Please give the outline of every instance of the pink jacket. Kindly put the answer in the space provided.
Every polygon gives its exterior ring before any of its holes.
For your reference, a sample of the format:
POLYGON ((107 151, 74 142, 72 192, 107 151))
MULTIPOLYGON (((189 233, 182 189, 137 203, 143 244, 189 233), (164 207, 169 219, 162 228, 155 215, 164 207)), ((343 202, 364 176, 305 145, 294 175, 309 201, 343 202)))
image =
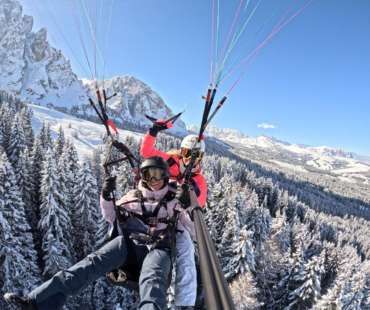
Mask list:
MULTIPOLYGON (((140 152, 143 157, 146 158, 154 156, 159 156, 167 160, 171 157, 175 162, 175 164, 171 166, 169 171, 170 173, 171 179, 175 180, 181 183, 181 180, 176 179, 181 175, 180 163, 180 159, 175 155, 170 155, 155 148, 156 138, 147 133, 144 137, 141 147, 140 152)), ((192 178, 199 190, 197 194, 199 204, 202 208, 205 207, 206 202, 207 198, 207 184, 205 179, 201 172, 200 168, 193 176, 192 178)))
MULTIPOLYGON (((195 237, 194 225, 187 211, 183 209, 177 200, 173 199, 167 203, 167 208, 161 207, 158 213, 158 219, 165 218, 168 216, 172 217, 175 209, 176 210, 180 211, 177 229, 182 231, 186 229, 194 240, 195 237)), ((152 191, 144 187, 140 181, 138 185, 138 190, 140 190, 145 200, 145 206, 148 211, 153 211, 156 207, 158 202, 165 196, 169 189, 167 185, 159 191, 152 191)), ((141 204, 136 195, 136 190, 131 190, 120 199, 116 201, 116 205, 129 211, 141 215, 142 213, 141 204)), ((112 201, 105 201, 101 195, 100 200, 100 205, 103 217, 111 224, 115 221, 116 216, 113 203, 112 201)), ((158 223, 154 230, 162 230, 166 228, 167 223, 158 223)))

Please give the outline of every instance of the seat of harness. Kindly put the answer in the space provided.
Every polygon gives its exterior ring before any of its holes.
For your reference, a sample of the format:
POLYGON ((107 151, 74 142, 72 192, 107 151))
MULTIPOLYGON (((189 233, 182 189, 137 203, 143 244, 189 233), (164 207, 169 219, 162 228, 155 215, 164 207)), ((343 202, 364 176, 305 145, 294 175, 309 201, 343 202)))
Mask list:
POLYGON ((125 204, 137 202, 141 207, 141 214, 128 210, 124 208, 120 208, 121 218, 123 221, 121 224, 123 229, 136 244, 156 246, 160 242, 164 248, 167 239, 168 247, 170 247, 171 234, 173 234, 172 230, 176 225, 176 218, 175 211, 173 216, 168 216, 167 203, 175 198, 175 193, 173 190, 169 190, 163 198, 159 200, 154 209, 150 210, 146 207, 145 202, 154 200, 142 196, 142 191, 138 190, 135 193, 136 199, 125 202, 121 206, 125 204), (161 208, 165 208, 167 215, 166 217, 159 218, 158 215, 161 208), (158 223, 166 224, 166 227, 162 229, 158 229, 158 223))
MULTIPOLYGON (((175 239, 177 230, 176 229, 177 215, 175 211, 172 217, 168 216, 167 203, 176 197, 172 185, 172 189, 158 202, 153 211, 147 210, 145 202, 150 200, 145 198, 140 191, 137 191, 135 200, 128 201, 123 204, 138 202, 136 203, 140 203, 142 214, 135 213, 124 208, 118 208, 121 214, 120 218, 121 222, 119 224, 132 252, 134 250, 133 246, 145 247, 148 250, 156 248, 160 248, 171 251, 171 256, 174 255, 175 239), (167 212, 167 217, 158 218, 159 211, 163 206, 167 212), (167 228, 160 230, 156 229, 159 223, 165 223, 167 228)), ((107 274, 107 279, 111 284, 123 286, 130 289, 138 290, 138 282, 141 266, 134 264, 127 264, 107 274)))

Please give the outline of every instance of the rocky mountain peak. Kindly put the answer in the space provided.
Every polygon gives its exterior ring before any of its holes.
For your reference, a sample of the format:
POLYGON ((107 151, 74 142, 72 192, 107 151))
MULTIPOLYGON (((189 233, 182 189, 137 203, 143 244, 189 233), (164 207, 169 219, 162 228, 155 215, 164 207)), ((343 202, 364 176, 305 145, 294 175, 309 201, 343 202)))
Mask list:
POLYGON ((47 31, 44 27, 36 32, 32 32, 33 26, 33 19, 31 16, 23 15, 22 7, 18 1, 14 0, 0 0, 0 89, 21 97, 22 99, 44 105, 61 106, 72 106, 86 98, 86 91, 81 83, 73 72, 70 63, 63 55, 60 50, 50 46, 47 36, 47 31))
MULTIPOLYGON (((24 100, 38 104, 54 107, 67 112, 72 112, 78 115, 85 116, 90 113, 94 113, 88 103, 88 97, 95 98, 95 82, 79 80, 73 71, 69 60, 65 58, 62 52, 49 44, 47 30, 43 28, 36 31, 33 30, 33 18, 23 14, 22 7, 17 0, 0 0, 0 89, 17 96, 24 100)), ((150 124, 143 114, 149 114, 158 118, 166 118, 174 115, 162 98, 145 83, 132 76, 118 76, 104 82, 104 86, 109 94, 117 93, 116 97, 109 101, 109 111, 115 119, 141 127, 150 124)), ((179 119, 175 126, 174 131, 185 133, 185 124, 179 119)))
MULTIPOLYGON (((112 115, 120 122, 127 122, 140 127, 150 124, 150 122, 145 118, 145 114, 158 118, 164 119, 168 118, 174 114, 171 109, 167 106, 162 98, 144 82, 132 76, 129 75, 125 76, 117 76, 103 82, 108 95, 114 93, 118 94, 108 102, 108 106, 112 115)), ((177 120, 173 130, 180 133, 185 133, 185 125, 181 120, 177 120)), ((89 88, 92 95, 94 97, 96 81, 83 80, 84 84, 89 88)))

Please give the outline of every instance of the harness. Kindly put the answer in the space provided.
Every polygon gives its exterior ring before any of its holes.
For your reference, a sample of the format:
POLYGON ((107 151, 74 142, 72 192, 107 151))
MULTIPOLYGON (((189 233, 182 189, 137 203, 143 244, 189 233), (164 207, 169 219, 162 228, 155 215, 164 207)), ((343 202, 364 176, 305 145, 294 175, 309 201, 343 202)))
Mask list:
MULTIPOLYGON (((147 209, 145 202, 150 200, 146 199, 140 190, 136 191, 135 195, 137 198, 136 202, 140 202, 142 214, 138 214, 124 209, 123 212, 126 220, 131 217, 138 219, 148 226, 149 230, 146 232, 129 232, 129 237, 136 244, 149 246, 150 250, 156 248, 167 249, 171 249, 175 240, 177 219, 177 213, 174 209, 174 213, 171 217, 168 215, 167 206, 168 202, 175 198, 175 192, 170 188, 163 198, 157 203, 156 207, 152 211, 147 209), (161 208, 165 208, 167 212, 167 217, 163 218, 158 218, 158 214, 161 208), (166 224, 166 228, 159 230, 155 230, 155 229, 159 223, 166 224)), ((125 205, 131 202, 135 202, 135 200, 124 203, 125 205)))
MULTIPOLYGON (((180 166, 172 156, 170 156, 167 160, 167 164, 168 164, 170 168, 175 165, 177 165, 179 170, 179 174, 176 177, 176 179, 179 183, 182 179, 183 181, 184 176, 181 172, 180 166)), ((197 173, 192 173, 190 181, 191 184, 197 197, 199 197, 201 193, 200 189, 198 185, 193 178, 193 177, 197 175, 197 173)))
POLYGON ((142 265, 139 262, 136 251, 138 250, 145 252, 158 248, 170 252, 172 262, 174 261, 175 253, 178 213, 175 209, 172 217, 168 216, 167 203, 175 198, 174 184, 170 183, 168 192, 157 204, 153 211, 148 210, 144 202, 149 200, 144 197, 140 189, 135 192, 135 199, 126 202, 121 205, 137 202, 141 205, 142 214, 138 214, 122 208, 120 208, 119 226, 122 234, 125 238, 130 255, 127 263, 119 268, 106 274, 108 280, 111 284, 123 286, 134 290, 138 290, 139 277, 142 265), (129 226, 131 221, 140 221, 150 228, 146 231, 132 231, 129 226), (167 218, 157 218, 159 211, 163 206, 167 212, 167 218), (160 223, 166 224, 166 228, 162 230, 153 230, 160 223))

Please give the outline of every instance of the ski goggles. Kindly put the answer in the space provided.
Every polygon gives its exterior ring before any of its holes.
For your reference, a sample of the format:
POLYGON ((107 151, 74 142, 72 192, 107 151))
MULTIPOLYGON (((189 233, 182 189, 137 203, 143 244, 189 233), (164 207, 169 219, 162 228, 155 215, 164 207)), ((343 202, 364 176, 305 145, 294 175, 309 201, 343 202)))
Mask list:
POLYGON ((203 152, 199 150, 193 150, 185 148, 182 148, 180 153, 183 159, 189 159, 193 156, 191 155, 194 154, 196 160, 201 160, 203 158, 204 152, 203 152))
POLYGON ((141 171, 141 176, 144 181, 149 182, 153 180, 158 181, 165 179, 165 178, 169 176, 167 175, 166 171, 160 168, 154 167, 148 167, 150 168, 145 168, 145 169, 141 171))

